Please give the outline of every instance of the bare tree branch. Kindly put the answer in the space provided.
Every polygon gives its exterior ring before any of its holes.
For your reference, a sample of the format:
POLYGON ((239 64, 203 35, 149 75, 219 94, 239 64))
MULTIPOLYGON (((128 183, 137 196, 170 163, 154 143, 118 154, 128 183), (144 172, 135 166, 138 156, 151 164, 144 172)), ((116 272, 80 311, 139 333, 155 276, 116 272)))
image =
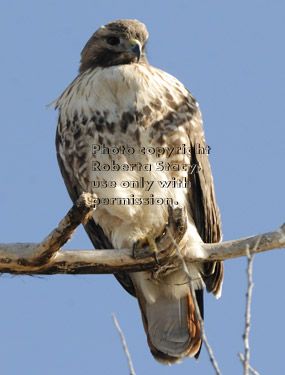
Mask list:
POLYGON ((134 369, 129 351, 128 350, 127 344, 123 333, 119 325, 115 314, 113 312, 112 316, 114 323, 121 338, 122 344, 127 358, 130 370, 130 375, 136 375, 134 369))
POLYGON ((0 272, 8 272, 15 273, 28 270, 32 273, 36 273, 37 270, 52 263, 58 250, 67 242, 80 224, 86 222, 90 216, 94 208, 93 202, 94 198, 91 194, 83 193, 56 228, 40 243, 26 243, 4 244, 0 244, 0 272))
MULTIPOLYGON (((79 250, 58 250, 64 245, 74 232, 80 223, 85 223, 90 217, 94 208, 93 202, 95 197, 85 192, 78 200, 58 226, 41 243, 30 243, 0 244, 0 273, 25 274, 88 274, 115 273, 120 271, 134 272, 158 268, 148 246, 138 249, 135 260, 132 249, 79 250)), ((176 252, 169 234, 170 233, 183 252, 182 254, 185 261, 190 262, 200 262, 212 260, 224 260, 237 257, 246 256, 246 244, 251 250, 260 236, 260 241, 255 252, 260 252, 285 247, 285 223, 275 231, 242 239, 212 244, 205 244, 201 243, 201 247, 204 251, 203 256, 195 257, 192 250, 187 248, 187 241, 185 235, 187 228, 185 212, 180 207, 173 208, 169 207, 169 215, 168 230, 157 240, 158 254, 158 260, 161 265, 170 264, 174 267, 180 265, 180 261, 176 252)))
MULTIPOLYGON (((79 224, 85 224, 90 218, 95 207, 94 203, 95 195, 84 192, 55 229, 41 243, 22 243, 0 244, 0 273, 49 275, 56 274, 98 274, 115 273, 119 271, 136 272, 146 270, 151 270, 156 273, 160 273, 160 267, 166 265, 175 268, 182 267, 188 278, 190 287, 202 334, 202 339, 208 351, 212 365, 215 369, 217 375, 221 374, 205 335, 204 323, 199 310, 197 301, 190 276, 185 261, 190 263, 229 259, 248 255, 248 277, 249 283, 247 296, 246 327, 244 335, 245 349, 245 355, 238 353, 244 365, 244 374, 248 375, 248 371, 255 375, 259 375, 249 364, 249 348, 248 339, 250 324, 250 305, 252 289, 252 252, 256 253, 285 247, 285 223, 277 230, 263 234, 227 242, 209 244, 201 243, 200 248, 204 251, 198 256, 189 248, 185 234, 187 230, 187 220, 185 211, 178 207, 169 207, 168 223, 164 232, 157 241, 159 267, 148 246, 141 248, 134 254, 133 249, 75 250, 59 250, 69 240, 79 224)), ((120 334, 123 335, 114 316, 112 317, 120 334)), ((135 374, 130 361, 131 375, 135 374)))

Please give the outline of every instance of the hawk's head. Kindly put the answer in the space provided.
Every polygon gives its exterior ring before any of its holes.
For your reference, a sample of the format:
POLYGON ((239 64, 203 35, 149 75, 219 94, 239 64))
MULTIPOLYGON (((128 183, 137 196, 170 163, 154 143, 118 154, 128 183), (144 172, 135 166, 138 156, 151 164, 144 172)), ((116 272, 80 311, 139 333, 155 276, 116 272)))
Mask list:
POLYGON ((81 73, 92 67, 105 67, 123 64, 129 64, 133 62, 147 62, 145 54, 145 47, 148 37, 148 33, 144 24, 136 20, 117 20, 99 28, 92 36, 87 43, 81 53, 81 63, 79 71, 81 73))

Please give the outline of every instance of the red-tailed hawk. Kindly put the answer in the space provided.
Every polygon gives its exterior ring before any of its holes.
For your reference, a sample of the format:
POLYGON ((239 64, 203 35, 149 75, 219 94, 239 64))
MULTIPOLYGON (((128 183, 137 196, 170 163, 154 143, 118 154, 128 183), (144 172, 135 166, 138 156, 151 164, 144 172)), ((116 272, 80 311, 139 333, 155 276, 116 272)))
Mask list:
MULTIPOLYGON (((168 220, 168 204, 177 204, 186 208, 188 225, 187 236, 188 250, 203 256, 201 242, 217 242, 221 240, 221 227, 219 211, 215 199, 213 180, 207 155, 201 116, 198 104, 189 91, 174 77, 150 65, 146 59, 145 50, 148 34, 145 25, 136 20, 118 20, 101 27, 90 37, 81 54, 81 63, 78 76, 55 102, 55 107, 59 109, 59 116, 56 140, 58 162, 71 199, 75 201, 83 191, 97 194, 97 208, 85 228, 95 248, 131 248, 138 240, 142 244, 145 240, 153 244, 155 238, 159 236, 168 220), (198 173, 193 173, 193 166, 197 166, 198 173)), ((197 359, 201 348, 200 328, 189 287, 183 270, 169 270, 162 273, 158 279, 152 279, 152 272, 120 273, 115 276, 128 292, 138 299, 150 350, 158 361, 169 364, 181 361, 184 357, 193 356, 197 359)), ((223 266, 221 262, 206 262, 187 265, 195 284, 195 291, 202 316, 203 314, 203 287, 218 297, 221 293, 223 266)))

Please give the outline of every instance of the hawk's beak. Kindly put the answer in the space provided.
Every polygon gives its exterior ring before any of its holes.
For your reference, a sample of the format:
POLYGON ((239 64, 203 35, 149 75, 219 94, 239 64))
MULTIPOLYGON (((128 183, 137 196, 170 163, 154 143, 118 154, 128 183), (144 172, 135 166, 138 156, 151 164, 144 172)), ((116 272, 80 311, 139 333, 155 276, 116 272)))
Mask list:
POLYGON ((137 62, 139 62, 140 61, 142 49, 141 44, 138 40, 134 39, 132 40, 130 40, 130 49, 129 51, 132 55, 137 57, 137 62))

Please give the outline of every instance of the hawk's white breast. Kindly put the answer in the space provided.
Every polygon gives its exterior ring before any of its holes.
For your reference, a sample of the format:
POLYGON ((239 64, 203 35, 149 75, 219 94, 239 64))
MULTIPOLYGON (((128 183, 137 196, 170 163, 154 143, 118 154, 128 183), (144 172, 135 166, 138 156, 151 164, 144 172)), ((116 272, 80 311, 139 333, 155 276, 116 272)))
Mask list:
MULTIPOLYGON (((189 111, 183 107, 183 101, 190 95, 181 83, 170 75, 152 67, 140 63, 88 70, 79 76, 75 80, 54 103, 60 110, 60 119, 62 126, 63 147, 60 151, 64 161, 69 154, 73 165, 67 166, 81 183, 81 190, 95 192, 101 202, 109 202, 109 204, 99 204, 94 214, 94 219, 103 229, 115 248, 129 246, 139 238, 159 234, 167 220, 167 204, 131 204, 118 204, 122 198, 134 198, 143 201, 152 197, 166 201, 167 197, 183 206, 188 207, 187 188, 161 188, 158 182, 187 178, 187 171, 157 170, 156 163, 162 161, 170 164, 189 163, 190 158, 186 155, 176 153, 167 159, 165 155, 158 157, 149 153, 139 151, 144 147, 148 148, 188 146, 188 139, 185 125, 190 121, 189 111), (124 146, 132 148, 136 151, 131 154, 121 153, 117 155, 98 152, 92 153, 93 144, 111 148, 124 146), (94 160, 100 167, 104 165, 148 165, 150 170, 137 169, 129 170, 94 169, 94 160), (94 187, 96 182, 112 182, 115 187, 94 187), (85 158, 85 163, 77 167, 76 161, 85 158), (66 127, 71 121, 74 126, 66 127), (75 134, 79 134, 75 143, 75 134)), ((200 238, 194 225, 188 224, 193 227, 193 236, 198 242, 200 238)), ((197 110, 197 105, 194 101, 191 105, 197 110)))

